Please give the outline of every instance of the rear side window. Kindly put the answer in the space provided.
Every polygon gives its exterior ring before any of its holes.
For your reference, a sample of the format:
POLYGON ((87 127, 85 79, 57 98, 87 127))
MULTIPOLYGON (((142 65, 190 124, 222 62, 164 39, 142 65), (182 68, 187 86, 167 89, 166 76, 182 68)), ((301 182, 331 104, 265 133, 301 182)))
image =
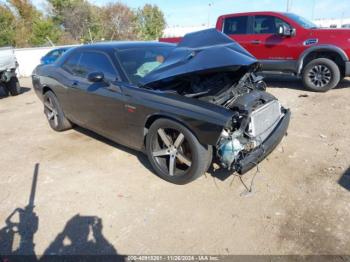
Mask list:
POLYGON ((235 17, 227 18, 224 20, 224 33, 229 35, 236 34, 247 34, 248 22, 248 16, 243 16, 239 17, 235 17))
POLYGON ((253 33, 256 34, 276 34, 278 26, 285 24, 285 25, 289 26, 289 24, 278 18, 273 16, 255 16, 254 23, 254 28, 253 33))
POLYGON ((81 55, 81 53, 79 52, 75 52, 67 58, 67 59, 64 63, 62 67, 63 69, 71 74, 76 74, 78 67, 79 62, 81 55))
POLYGON ((50 52, 48 56, 51 57, 59 57, 60 56, 60 52, 58 50, 54 50, 56 51, 52 51, 51 54, 50 52))
POLYGON ((105 54, 97 52, 83 52, 80 60, 78 72, 78 76, 86 78, 87 77, 89 73, 96 72, 103 72, 106 78, 111 80, 115 80, 117 79, 117 75, 115 70, 111 62, 107 56, 105 54))

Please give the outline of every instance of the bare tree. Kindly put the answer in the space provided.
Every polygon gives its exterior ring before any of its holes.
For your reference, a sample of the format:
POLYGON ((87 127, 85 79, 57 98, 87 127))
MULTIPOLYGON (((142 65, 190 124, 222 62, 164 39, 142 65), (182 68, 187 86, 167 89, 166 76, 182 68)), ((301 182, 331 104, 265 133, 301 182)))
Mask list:
POLYGON ((85 38, 88 33, 88 27, 91 20, 91 12, 89 3, 83 0, 81 1, 74 1, 70 7, 65 7, 62 11, 62 23, 66 31, 69 32, 75 41, 80 41, 85 38))
POLYGON ((105 35, 105 39, 112 40, 128 40, 136 38, 135 27, 135 16, 133 12, 129 7, 119 2, 117 3, 110 3, 103 7, 101 11, 102 11, 101 18, 102 28, 106 29, 105 35))

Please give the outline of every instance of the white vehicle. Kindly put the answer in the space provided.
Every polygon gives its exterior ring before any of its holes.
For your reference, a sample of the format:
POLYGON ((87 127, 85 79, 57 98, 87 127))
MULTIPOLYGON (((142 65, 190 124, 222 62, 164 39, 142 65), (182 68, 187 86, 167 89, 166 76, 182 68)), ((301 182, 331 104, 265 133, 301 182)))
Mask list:
POLYGON ((4 48, 0 48, 0 89, 4 89, 3 90, 7 96, 9 92, 13 97, 21 93, 21 89, 16 73, 16 69, 18 65, 16 58, 14 54, 14 51, 12 47, 2 47, 4 48))

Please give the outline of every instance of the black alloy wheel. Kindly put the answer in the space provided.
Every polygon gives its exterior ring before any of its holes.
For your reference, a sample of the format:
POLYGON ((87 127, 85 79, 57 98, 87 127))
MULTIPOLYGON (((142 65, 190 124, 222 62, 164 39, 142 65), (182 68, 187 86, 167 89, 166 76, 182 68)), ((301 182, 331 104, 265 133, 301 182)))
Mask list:
POLYGON ((329 84, 331 80, 332 75, 330 70, 327 66, 323 65, 316 65, 309 71, 308 76, 310 80, 316 87, 321 88, 329 84))
POLYGON ((329 59, 325 58, 321 58, 310 61, 306 66, 303 71, 303 75, 302 76, 305 87, 312 91, 319 92, 325 92, 337 86, 340 81, 340 70, 337 64, 333 61, 329 59))
POLYGON ((50 126, 53 126, 54 128, 58 128, 59 123, 58 122, 58 113, 56 108, 55 110, 55 104, 54 106, 53 99, 49 96, 47 96, 44 102, 44 112, 50 124, 50 126))
POLYGON ((187 171, 191 167, 192 161, 192 153, 187 140, 186 142, 184 134, 174 129, 167 129, 159 128, 157 132, 158 135, 154 142, 152 150, 152 155, 158 164, 169 176, 180 175, 187 171))
POLYGON ((205 172, 208 167, 208 161, 211 161, 211 156, 212 152, 208 146, 201 145, 195 136, 185 127, 174 121, 166 119, 158 119, 151 127, 147 136, 146 143, 147 154, 150 161, 157 174, 157 175, 170 182, 177 184, 185 184, 190 182, 197 178, 205 172))
POLYGON ((46 116, 48 120, 50 127, 56 131, 63 131, 71 128, 73 126, 70 122, 65 116, 56 96, 55 95, 52 91, 49 91, 45 93, 44 98, 44 113, 46 116))

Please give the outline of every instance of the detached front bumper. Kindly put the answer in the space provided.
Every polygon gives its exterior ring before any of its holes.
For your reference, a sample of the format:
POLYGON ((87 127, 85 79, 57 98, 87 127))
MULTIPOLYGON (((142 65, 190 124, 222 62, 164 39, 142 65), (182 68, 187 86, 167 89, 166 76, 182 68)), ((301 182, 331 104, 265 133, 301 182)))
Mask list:
POLYGON ((256 149, 248 154, 248 155, 239 161, 235 166, 236 171, 240 174, 243 174, 247 172, 268 156, 277 146, 281 141, 285 135, 287 131, 289 125, 291 113, 290 110, 286 110, 284 117, 282 118, 277 126, 267 139, 256 149))

